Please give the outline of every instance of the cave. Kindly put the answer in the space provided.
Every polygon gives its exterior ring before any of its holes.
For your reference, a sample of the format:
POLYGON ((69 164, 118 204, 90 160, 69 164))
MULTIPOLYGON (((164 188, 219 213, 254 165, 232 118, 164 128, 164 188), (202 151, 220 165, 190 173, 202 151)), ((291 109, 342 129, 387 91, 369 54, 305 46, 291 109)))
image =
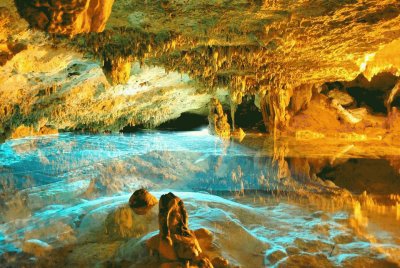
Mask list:
POLYGON ((0 267, 116 267, 155 268, 353 267, 400 267, 400 0, 330 0, 297 1, 275 0, 164 0, 156 1, 128 0, 1 0, 0 5, 0 267))

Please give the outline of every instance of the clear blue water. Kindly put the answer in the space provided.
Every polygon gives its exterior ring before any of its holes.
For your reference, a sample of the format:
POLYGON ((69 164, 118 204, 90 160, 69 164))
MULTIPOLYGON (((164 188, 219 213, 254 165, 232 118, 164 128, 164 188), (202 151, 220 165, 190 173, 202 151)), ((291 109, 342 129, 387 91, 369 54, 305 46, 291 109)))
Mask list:
MULTIPOLYGON (((175 184, 182 188, 184 183, 186 187, 205 190, 234 190, 238 186, 219 182, 232 176, 227 169, 238 167, 244 168, 243 180, 245 189, 255 189, 260 188, 257 182, 257 178, 265 167, 263 162, 255 163, 254 158, 258 158, 257 151, 231 141, 222 140, 210 135, 205 131, 179 132, 163 132, 149 131, 132 134, 86 135, 64 133, 57 136, 37 137, 8 141, 0 146, 0 177, 4 180, 8 180, 11 189, 20 190, 27 186, 38 186, 64 180, 74 180, 78 177, 95 178, 98 174, 95 170, 97 165, 105 165, 110 166, 117 163, 123 163, 127 165, 135 165, 139 157, 143 161, 152 162, 154 168, 165 168, 170 169, 175 177, 169 181, 163 178, 165 174, 150 173, 148 179, 153 180, 162 180, 171 186, 175 184), (215 165, 219 165, 220 171, 214 169, 215 165), (193 168, 191 171, 185 164, 193 168), (185 165, 180 165, 183 160, 185 165)), ((6 190, 4 185, 0 185, 0 189, 6 190)))
MULTIPOLYGON (((292 160, 280 161, 281 154, 273 154, 275 146, 268 150, 258 145, 222 140, 203 131, 167 132, 148 131, 126 134, 92 135, 64 133, 57 136, 35 137, 8 141, 0 145, 0 264, 21 266, 25 262, 32 266, 44 256, 31 257, 32 251, 26 246, 32 241, 47 243, 54 251, 68 249, 68 255, 48 254, 53 261, 45 262, 47 266, 92 267, 106 261, 100 252, 106 251, 110 262, 126 261, 134 267, 150 267, 142 259, 141 242, 158 229, 156 216, 137 230, 135 226, 142 226, 141 220, 133 217, 134 227, 125 226, 115 212, 125 208, 130 195, 136 189, 146 187, 157 197, 166 192, 172 191, 182 198, 189 212, 191 229, 206 227, 215 234, 219 254, 244 267, 251 267, 289 265, 294 261, 309 262, 312 257, 319 267, 329 265, 357 267, 360 263, 395 268, 400 250, 396 227, 400 223, 390 214, 375 215, 366 211, 361 211, 368 220, 367 226, 358 227, 350 222, 360 219, 352 204, 341 202, 344 198, 349 199, 350 193, 340 187, 328 188, 323 180, 299 177, 292 160), (291 178, 279 178, 282 163, 288 163, 292 173, 291 178), (275 257, 277 251, 284 252, 280 259, 275 257), (19 258, 6 257, 12 252, 19 258), (84 257, 80 252, 88 252, 84 257)), ((271 141, 260 141, 269 148, 271 141)))

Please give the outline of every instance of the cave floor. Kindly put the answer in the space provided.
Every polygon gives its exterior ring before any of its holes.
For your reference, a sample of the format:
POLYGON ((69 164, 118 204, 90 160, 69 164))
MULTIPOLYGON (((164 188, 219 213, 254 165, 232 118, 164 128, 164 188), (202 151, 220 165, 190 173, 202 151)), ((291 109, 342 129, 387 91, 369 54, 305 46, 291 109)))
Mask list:
POLYGON ((289 267, 303 265, 310 267, 399 267, 400 260, 400 147, 381 140, 356 137, 298 139, 285 137, 275 140, 265 135, 249 134, 242 140, 222 140, 211 135, 205 129, 194 131, 140 131, 135 133, 98 135, 64 133, 53 135, 10 140, 0 145, 0 266, 18 267, 23 266, 36 267, 156 267, 160 265, 158 258, 149 254, 143 242, 158 232, 157 206, 147 216, 138 216, 131 211, 127 203, 132 192, 142 187, 149 189, 157 198, 170 190, 183 200, 189 214, 190 229, 205 227, 214 234, 214 246, 205 250, 210 256, 224 256, 231 264, 243 267, 289 267))

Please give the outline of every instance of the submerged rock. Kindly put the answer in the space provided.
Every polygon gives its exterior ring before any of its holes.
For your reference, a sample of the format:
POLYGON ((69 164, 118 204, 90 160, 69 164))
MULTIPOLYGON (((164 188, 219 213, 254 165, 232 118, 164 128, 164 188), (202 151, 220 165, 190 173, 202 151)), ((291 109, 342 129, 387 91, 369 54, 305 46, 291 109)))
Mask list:
POLYGON ((310 268, 315 267, 333 267, 333 265, 331 264, 326 256, 322 254, 310 255, 312 254, 298 254, 296 255, 292 255, 285 259, 283 259, 280 263, 279 261, 278 267, 306 267, 310 268))
POLYGON ((274 264, 280 260, 286 257, 287 255, 284 251, 280 250, 275 250, 273 251, 267 255, 267 257, 268 261, 272 264, 274 264))

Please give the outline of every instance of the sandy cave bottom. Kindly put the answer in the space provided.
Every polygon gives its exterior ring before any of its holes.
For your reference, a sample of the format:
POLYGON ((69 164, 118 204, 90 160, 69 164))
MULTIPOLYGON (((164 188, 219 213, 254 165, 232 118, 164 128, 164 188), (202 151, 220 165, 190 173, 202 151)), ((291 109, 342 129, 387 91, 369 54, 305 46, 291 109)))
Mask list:
POLYGON ((129 196, 136 189, 146 187, 158 198, 164 193, 172 191, 183 200, 189 214, 190 229, 207 228, 214 234, 213 247, 206 250, 208 254, 224 256, 233 265, 244 267, 296 267, 302 265, 309 267, 398 267, 400 263, 400 189, 399 178, 400 149, 384 144, 372 146, 367 142, 314 140, 310 141, 274 141, 264 136, 247 136, 242 142, 221 140, 203 131, 173 132, 146 131, 133 134, 83 135, 66 133, 55 136, 34 137, 8 141, 0 146, 0 264, 15 267, 23 266, 54 267, 85 267, 117 265, 121 267, 160 267, 158 256, 150 256, 144 242, 158 231, 157 206, 146 217, 133 214, 128 205, 129 196), (381 177, 370 172, 358 172, 371 166, 375 169, 391 170, 381 177))

